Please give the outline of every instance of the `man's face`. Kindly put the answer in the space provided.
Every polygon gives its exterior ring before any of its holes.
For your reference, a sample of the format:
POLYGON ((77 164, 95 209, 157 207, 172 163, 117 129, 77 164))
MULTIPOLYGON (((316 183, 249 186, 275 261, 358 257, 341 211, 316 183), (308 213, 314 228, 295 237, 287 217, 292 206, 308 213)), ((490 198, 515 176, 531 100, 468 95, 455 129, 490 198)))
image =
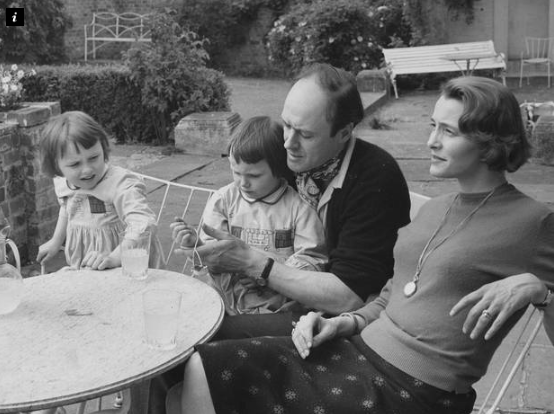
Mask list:
POLYGON ((284 131, 284 145, 287 152, 287 165, 294 172, 304 172, 321 165, 339 154, 350 135, 345 129, 339 130, 335 135, 331 137, 331 125, 327 119, 326 114, 328 97, 312 77, 299 80, 290 90, 285 101, 281 117, 283 121, 284 131))

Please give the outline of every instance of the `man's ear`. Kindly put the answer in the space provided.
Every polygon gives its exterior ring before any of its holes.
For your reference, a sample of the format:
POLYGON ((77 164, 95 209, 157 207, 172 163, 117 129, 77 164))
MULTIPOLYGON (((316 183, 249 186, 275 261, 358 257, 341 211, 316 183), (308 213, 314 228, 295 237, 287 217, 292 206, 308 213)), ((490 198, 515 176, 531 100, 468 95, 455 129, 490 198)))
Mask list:
POLYGON ((352 135, 353 127, 353 123, 350 123, 338 131, 335 135, 340 142, 344 143, 348 141, 352 135))

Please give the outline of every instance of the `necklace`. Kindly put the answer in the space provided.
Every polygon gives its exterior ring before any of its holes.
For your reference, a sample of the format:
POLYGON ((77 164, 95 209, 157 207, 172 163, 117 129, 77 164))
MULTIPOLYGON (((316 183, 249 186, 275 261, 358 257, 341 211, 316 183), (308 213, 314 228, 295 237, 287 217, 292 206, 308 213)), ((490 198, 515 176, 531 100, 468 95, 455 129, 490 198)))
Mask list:
POLYGON ((431 249, 429 247, 439 232, 445 224, 451 210, 459 197, 459 193, 454 199, 445 213, 440 223, 426 244, 418 260, 416 271, 411 281, 405 284, 403 291, 405 296, 409 298, 415 294, 418 288, 419 277, 423 266, 428 257, 454 234, 466 225, 467 223, 472 217, 492 196, 498 187, 497 187, 487 194, 487 195, 457 226, 431 249))

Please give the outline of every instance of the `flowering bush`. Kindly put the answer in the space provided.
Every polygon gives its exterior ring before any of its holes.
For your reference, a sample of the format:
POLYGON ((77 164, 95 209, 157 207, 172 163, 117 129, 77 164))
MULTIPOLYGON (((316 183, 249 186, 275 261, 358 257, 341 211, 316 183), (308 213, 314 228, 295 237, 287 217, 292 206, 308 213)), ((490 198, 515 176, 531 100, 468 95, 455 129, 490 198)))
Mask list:
POLYGON ((34 69, 26 73, 22 69, 18 69, 18 66, 14 64, 8 69, 4 69, 4 67, 0 65, 0 109, 4 110, 17 108, 22 98, 23 90, 22 79, 27 76, 34 76, 36 73, 34 69))
POLYGON ((313 61, 326 62, 356 73, 361 70, 380 67, 382 60, 381 48, 407 44, 410 38, 410 30, 402 18, 402 0, 315 0, 311 2, 300 3, 292 7, 290 11, 277 20, 267 37, 267 45, 270 60, 283 68, 285 72, 296 72, 305 65, 313 61))

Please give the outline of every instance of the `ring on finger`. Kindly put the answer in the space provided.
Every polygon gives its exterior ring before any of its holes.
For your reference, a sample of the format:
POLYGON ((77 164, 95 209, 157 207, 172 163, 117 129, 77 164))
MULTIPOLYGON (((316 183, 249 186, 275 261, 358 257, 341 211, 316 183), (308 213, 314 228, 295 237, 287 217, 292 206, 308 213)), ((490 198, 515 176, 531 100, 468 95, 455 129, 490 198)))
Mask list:
POLYGON ((481 316, 485 318, 490 320, 491 318, 492 320, 492 316, 490 312, 486 309, 482 311, 481 316))

